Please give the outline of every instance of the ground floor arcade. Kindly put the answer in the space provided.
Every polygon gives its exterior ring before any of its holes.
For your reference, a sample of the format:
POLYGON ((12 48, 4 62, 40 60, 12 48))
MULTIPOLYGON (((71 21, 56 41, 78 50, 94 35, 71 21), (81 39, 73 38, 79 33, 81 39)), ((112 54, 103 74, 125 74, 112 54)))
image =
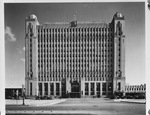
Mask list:
POLYGON ((74 82, 68 81, 63 82, 61 81, 49 81, 51 82, 41 81, 43 82, 38 82, 38 88, 34 88, 32 84, 33 83, 30 83, 29 90, 30 94, 29 92, 30 97, 32 94, 33 96, 35 91, 33 90, 37 90, 39 96, 53 96, 70 97, 94 97, 92 96, 99 97, 108 95, 112 95, 113 90, 112 85, 113 85, 112 82, 100 81, 87 81, 81 82, 83 81, 77 82, 79 81, 72 81, 74 82))

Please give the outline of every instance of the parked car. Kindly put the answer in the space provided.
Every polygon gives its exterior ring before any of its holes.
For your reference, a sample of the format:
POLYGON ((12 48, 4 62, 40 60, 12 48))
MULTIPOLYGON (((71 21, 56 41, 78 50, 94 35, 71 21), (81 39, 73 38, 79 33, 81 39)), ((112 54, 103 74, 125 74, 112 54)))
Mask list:
POLYGON ((126 95, 126 98, 128 99, 132 99, 135 98, 131 95, 126 95))
POLYGON ((51 100, 55 98, 54 96, 36 96, 35 99, 38 100, 47 100, 47 99, 51 100))
POLYGON ((12 99, 12 96, 7 96, 4 98, 8 99, 12 99))
POLYGON ((145 99, 145 95, 136 95, 135 94, 134 99, 145 99))

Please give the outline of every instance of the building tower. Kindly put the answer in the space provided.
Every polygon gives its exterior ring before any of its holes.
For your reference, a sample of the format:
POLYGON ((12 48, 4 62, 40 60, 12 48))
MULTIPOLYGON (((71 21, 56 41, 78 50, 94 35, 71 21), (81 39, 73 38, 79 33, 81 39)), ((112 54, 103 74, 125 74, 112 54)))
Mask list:
POLYGON ((119 94, 124 95, 125 93, 125 43, 124 26, 125 25, 124 16, 122 14, 117 12, 114 16, 112 22, 111 21, 114 31, 114 49, 113 47, 114 51, 114 70, 113 87, 113 93, 116 94, 121 93, 119 94))
POLYGON ((26 95, 31 95, 29 96, 36 95, 38 94, 38 67, 37 69, 38 62, 37 58, 38 54, 37 47, 37 25, 39 25, 39 23, 36 16, 33 14, 31 15, 30 15, 26 18, 25 25, 26 26, 25 31, 25 81, 26 95))

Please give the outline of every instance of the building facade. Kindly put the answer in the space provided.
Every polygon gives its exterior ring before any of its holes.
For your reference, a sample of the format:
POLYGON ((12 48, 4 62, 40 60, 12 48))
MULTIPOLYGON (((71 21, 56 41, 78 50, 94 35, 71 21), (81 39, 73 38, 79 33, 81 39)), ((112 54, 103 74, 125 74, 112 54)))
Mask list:
POLYGON ((114 95, 116 92, 124 94, 125 92, 125 46, 124 23, 125 23, 124 16, 120 13, 116 13, 113 17, 111 23, 89 22, 78 22, 75 20, 69 23, 65 22, 66 23, 59 22, 53 23, 39 24, 37 17, 33 14, 28 16, 25 21, 25 79, 26 95, 29 96, 52 96, 50 95, 65 97, 84 97, 97 96, 97 97, 114 95))

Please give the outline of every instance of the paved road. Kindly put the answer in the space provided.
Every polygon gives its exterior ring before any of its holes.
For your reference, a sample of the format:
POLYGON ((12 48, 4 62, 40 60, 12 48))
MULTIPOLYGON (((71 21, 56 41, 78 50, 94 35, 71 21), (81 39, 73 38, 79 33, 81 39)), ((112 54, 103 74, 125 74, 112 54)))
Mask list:
POLYGON ((49 106, 18 106, 12 105, 14 106, 8 105, 6 106, 6 110, 8 115, 14 114, 18 115, 22 113, 23 114, 25 115, 25 113, 37 114, 42 114, 61 115, 61 114, 68 115, 73 115, 71 114, 78 115, 84 115, 84 114, 88 115, 92 114, 103 115, 145 115, 145 104, 129 103, 120 102, 116 102, 113 100, 97 98, 94 99, 90 98, 83 98, 81 99, 77 98, 75 99, 67 99, 66 101, 49 106), (9 114, 9 111, 11 111, 11 114, 9 114))

